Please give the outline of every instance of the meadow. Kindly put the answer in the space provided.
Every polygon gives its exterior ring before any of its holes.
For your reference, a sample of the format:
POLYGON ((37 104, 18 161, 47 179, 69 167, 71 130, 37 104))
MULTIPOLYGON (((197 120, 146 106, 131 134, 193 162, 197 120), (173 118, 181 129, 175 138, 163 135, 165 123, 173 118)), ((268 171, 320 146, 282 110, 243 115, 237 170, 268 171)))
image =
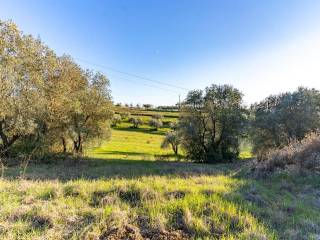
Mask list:
MULTIPOLYGON (((160 148, 160 144, 168 127, 163 127, 156 132, 145 124, 137 129, 130 128, 130 124, 125 121, 112 129, 112 137, 110 141, 102 141, 99 146, 93 147, 86 152, 86 157, 75 159, 50 159, 45 163, 31 163, 23 174, 22 166, 8 166, 0 182, 0 239, 7 239, 260 239, 319 239, 320 225, 320 179, 315 173, 290 173, 282 172, 265 179, 255 179, 251 172, 251 159, 228 164, 199 164, 175 160, 170 149, 164 150, 160 148)), ((243 144, 242 156, 250 158, 250 146, 243 144)))

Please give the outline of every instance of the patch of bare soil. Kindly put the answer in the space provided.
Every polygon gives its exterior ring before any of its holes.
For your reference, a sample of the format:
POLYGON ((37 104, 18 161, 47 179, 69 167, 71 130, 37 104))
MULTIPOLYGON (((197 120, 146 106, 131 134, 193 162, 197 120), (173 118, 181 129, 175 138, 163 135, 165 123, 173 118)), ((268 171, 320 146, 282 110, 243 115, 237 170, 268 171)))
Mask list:
POLYGON ((100 237, 99 236, 99 240, 184 240, 191 239, 186 234, 181 231, 169 231, 147 230, 141 230, 138 228, 132 225, 127 224, 122 227, 114 227, 102 233, 100 237))

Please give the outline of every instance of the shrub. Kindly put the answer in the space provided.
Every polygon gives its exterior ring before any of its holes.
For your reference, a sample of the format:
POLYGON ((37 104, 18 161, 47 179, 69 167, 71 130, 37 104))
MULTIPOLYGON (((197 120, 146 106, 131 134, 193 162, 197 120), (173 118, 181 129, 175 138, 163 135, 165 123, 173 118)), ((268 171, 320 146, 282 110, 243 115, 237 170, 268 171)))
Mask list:
POLYGON ((283 169, 290 165, 294 165, 300 169, 320 170, 320 133, 312 133, 307 135, 304 139, 290 143, 289 145, 279 149, 269 151, 258 156, 257 170, 268 172, 272 172, 278 168, 283 169))
POLYGON ((152 115, 152 118, 155 119, 159 120, 163 118, 164 117, 160 114, 159 113, 152 115))
POLYGON ((129 120, 129 122, 133 124, 133 128, 138 128, 141 124, 142 126, 143 122, 141 118, 131 117, 129 120))
POLYGON ((121 116, 117 115, 114 115, 112 121, 112 126, 116 127, 117 125, 121 123, 122 119, 121 116))
POLYGON ((252 127, 250 133, 252 140, 254 153, 259 154, 266 152, 270 149, 279 148, 286 146, 295 141, 301 141, 308 133, 313 132, 320 128, 320 117, 319 113, 320 105, 320 92, 314 89, 301 88, 296 91, 291 93, 289 92, 269 97, 257 104, 251 105, 252 115, 252 127))
POLYGON ((158 119, 152 118, 151 120, 150 118, 149 125, 155 129, 156 130, 158 130, 158 128, 162 127, 162 121, 158 119))
POLYGON ((126 118, 130 119, 131 115, 129 112, 122 112, 121 111, 120 116, 122 120, 126 118))

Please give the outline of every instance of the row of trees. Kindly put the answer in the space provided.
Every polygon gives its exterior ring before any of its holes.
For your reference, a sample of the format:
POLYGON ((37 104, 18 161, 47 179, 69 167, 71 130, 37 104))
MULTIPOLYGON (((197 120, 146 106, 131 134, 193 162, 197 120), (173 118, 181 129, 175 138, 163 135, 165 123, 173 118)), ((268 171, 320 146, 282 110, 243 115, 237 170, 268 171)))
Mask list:
POLYGON ((229 85, 213 85, 204 90, 190 91, 183 104, 178 124, 174 127, 173 131, 169 132, 162 143, 162 147, 166 147, 171 146, 176 155, 178 152, 178 148, 181 146, 189 159, 200 162, 215 162, 232 160, 238 158, 240 142, 245 138, 249 139, 252 143, 253 147, 253 152, 257 154, 264 154, 273 149, 284 147, 294 142, 302 140, 307 134, 320 130, 320 92, 314 89, 300 88, 296 91, 271 96, 260 102, 255 104, 248 108, 243 105, 241 92, 229 85))
POLYGON ((36 39, 29 35, 24 35, 11 21, 0 22, 0 140, 0 152, 7 155, 15 147, 32 148, 36 146, 49 151, 59 149, 65 153, 69 149, 75 152, 82 152, 84 142, 89 139, 104 137, 109 135, 109 121, 113 116, 111 98, 109 88, 109 81, 103 74, 81 69, 69 56, 58 56, 38 39, 36 39))

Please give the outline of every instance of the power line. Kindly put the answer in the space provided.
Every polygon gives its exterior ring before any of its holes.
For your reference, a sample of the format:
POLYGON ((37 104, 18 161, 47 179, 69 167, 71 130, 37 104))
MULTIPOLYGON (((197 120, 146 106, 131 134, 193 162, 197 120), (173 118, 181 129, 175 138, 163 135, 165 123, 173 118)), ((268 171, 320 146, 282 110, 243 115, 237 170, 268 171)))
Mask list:
MULTIPOLYGON (((139 84, 149 87, 165 91, 171 92, 177 94, 178 92, 174 90, 162 88, 157 86, 150 85, 143 83, 139 83, 139 84)), ((134 83, 138 84, 136 83, 138 82, 127 79, 119 77, 115 77, 117 78, 111 78, 114 80, 126 81, 129 82, 134 83)))
POLYGON ((175 85, 159 81, 142 76, 124 71, 116 69, 112 67, 106 66, 99 64, 93 63, 93 62, 78 58, 73 58, 75 59, 82 62, 95 66, 102 68, 108 69, 108 70, 122 74, 132 77, 141 79, 147 81, 163 85, 168 86, 174 88, 180 89, 185 91, 189 91, 191 89, 189 89, 175 85))

